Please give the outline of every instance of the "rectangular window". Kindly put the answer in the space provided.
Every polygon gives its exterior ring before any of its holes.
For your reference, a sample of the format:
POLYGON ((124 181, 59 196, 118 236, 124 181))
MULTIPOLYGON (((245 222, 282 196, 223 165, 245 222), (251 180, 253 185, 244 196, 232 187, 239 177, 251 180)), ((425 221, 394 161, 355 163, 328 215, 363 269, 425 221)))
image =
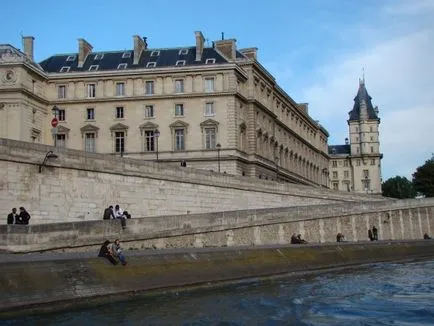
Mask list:
POLYGON ((131 56, 131 52, 125 52, 122 54, 122 58, 130 58, 131 56))
POLYGON ((188 49, 183 49, 179 50, 179 55, 184 55, 188 54, 188 49))
POLYGON ((148 118, 154 117, 154 106, 152 105, 146 105, 145 108, 145 117, 148 118))
POLYGON ((124 117, 124 107, 123 107, 119 106, 121 107, 116 107, 116 118, 119 119, 123 119, 124 117))
POLYGON ((103 59, 104 55, 105 54, 95 54, 94 60, 99 60, 103 59))
POLYGON ((156 62, 148 62, 146 66, 148 68, 152 68, 156 67, 156 62))
POLYGON ((59 85, 58 88, 58 97, 59 99, 63 99, 66 98, 66 86, 64 85, 59 85))
POLYGON ((87 113, 86 111, 87 115, 87 120, 94 120, 95 118, 95 112, 94 108, 88 108, 86 109, 87 113))
POLYGON ((338 178, 338 172, 337 171, 333 171, 333 178, 336 178, 334 179, 338 178))
POLYGON ((374 152, 374 148, 372 145, 370 148, 370 152, 373 153, 374 152))
POLYGON ((116 96, 125 96, 125 83, 123 82, 117 82, 116 85, 116 96))
POLYGON ((85 133, 85 151, 88 152, 95 152, 95 135, 96 137, 95 133, 85 133))
POLYGON ((155 138, 154 131, 152 130, 146 130, 145 133, 145 151, 155 151, 155 138))
POLYGON ((61 66, 60 72, 69 72, 70 68, 69 66, 63 66, 62 68, 61 66))
POLYGON ((359 159, 356 161, 356 165, 359 166, 361 165, 361 163, 359 159))
POLYGON ((184 109, 183 104, 175 104, 175 116, 184 116, 184 109))
POLYGON ((95 98, 96 96, 96 85, 94 84, 87 84, 87 97, 90 98, 95 98))
POLYGON ((176 80, 175 81, 175 92, 178 93, 184 93, 184 80, 180 79, 176 80))
POLYGON ((375 159, 371 159, 371 165, 375 165, 375 159))
POLYGON ((345 160, 344 162, 344 166, 347 167, 349 166, 349 161, 345 160))
POLYGON ((148 95, 153 95, 154 93, 154 81, 146 81, 145 86, 145 94, 148 95))
POLYGON ((66 60, 66 61, 70 62, 68 61, 75 61, 76 57, 75 55, 70 55, 72 56, 68 56, 66 60))
POLYGON ((184 150, 185 148, 185 142, 184 133, 184 129, 175 129, 175 150, 184 150))
POLYGON ((99 65, 92 65, 89 67, 89 71, 97 71, 99 67, 99 65))
POLYGON ((115 153, 121 153, 125 152, 125 136, 124 132, 115 132, 115 153))
POLYGON ((185 60, 177 60, 176 62, 176 66, 184 66, 186 62, 185 60))
POLYGON ((344 171, 344 176, 345 178, 349 178, 349 171, 344 171))
POLYGON ((216 145, 216 129, 214 128, 206 128, 204 129, 205 133, 205 148, 208 149, 215 149, 216 145))
POLYGON ((205 78, 205 92, 214 92, 214 78, 205 78))
POLYGON ((209 102, 205 104, 205 116, 214 116, 215 114, 214 108, 214 104, 213 102, 209 102))
POLYGON ((66 147, 66 135, 64 134, 57 134, 56 137, 56 146, 59 147, 66 147))
POLYGON ((215 62, 215 58, 208 58, 207 60, 206 58, 205 64, 214 64, 215 62))
POLYGON ((364 178, 369 178, 369 170, 363 170, 363 174, 364 178))
POLYGON ((160 55, 160 51, 152 51, 151 53, 151 57, 154 56, 159 56, 160 55))
POLYGON ((356 150, 357 151, 355 152, 360 153, 360 149, 357 145, 356 150))
POLYGON ((118 70, 122 70, 126 69, 128 64, 126 63, 123 63, 119 64, 117 68, 118 70))
POLYGON ((339 183, 338 182, 334 182, 332 183, 333 189, 334 190, 338 190, 339 183))
POLYGON ((335 161, 332 161, 332 167, 337 167, 337 161, 333 160, 335 161))
POLYGON ((65 121, 66 119, 66 114, 64 109, 59 109, 58 112, 58 116, 57 116, 59 121, 65 121))

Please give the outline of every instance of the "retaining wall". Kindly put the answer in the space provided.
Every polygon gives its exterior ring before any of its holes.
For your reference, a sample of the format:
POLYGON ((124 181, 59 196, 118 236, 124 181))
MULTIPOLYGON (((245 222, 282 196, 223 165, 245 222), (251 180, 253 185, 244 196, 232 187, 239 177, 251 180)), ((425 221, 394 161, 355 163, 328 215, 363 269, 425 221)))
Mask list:
POLYGON ((188 168, 161 166, 155 163, 109 155, 98 154, 6 139, 0 139, 0 216, 6 216, 13 207, 25 206, 32 216, 31 223, 53 223, 69 221, 101 220, 104 208, 117 203, 136 216, 154 216, 264 208, 324 204, 331 203, 386 200, 380 197, 361 195, 287 183, 279 183, 251 178, 235 176, 188 168), (39 174, 40 166, 45 156, 51 149, 58 157, 48 159, 39 174))
POLYGON ((0 317, 13 313, 23 313, 27 308, 40 312, 46 307, 75 306, 94 302, 113 301, 113 295, 117 298, 130 298, 143 291, 207 284, 225 281, 230 281, 296 272, 358 265, 368 263, 434 257, 434 243, 430 240, 407 242, 387 242, 331 245, 281 246, 246 248, 230 248, 136 252, 127 253, 129 264, 125 266, 112 266, 103 258, 69 256, 64 254, 60 256, 44 255, 39 256, 31 255, 2 257, 3 262, 0 266, 0 317))
POLYGON ((337 233, 343 233, 348 241, 367 240, 367 230, 374 225, 378 228, 379 239, 389 240, 404 239, 422 239, 424 233, 432 234, 434 230, 434 199, 419 199, 382 202, 347 203, 328 205, 305 206, 282 208, 247 210, 214 213, 136 218, 127 220, 126 229, 122 228, 120 220, 108 220, 32 225, 26 226, 18 225, 0 226, 0 250, 14 252, 27 252, 44 250, 73 251, 95 249, 106 239, 121 238, 125 247, 138 249, 153 248, 219 247, 226 246, 248 246, 266 244, 286 244, 290 242, 290 238, 293 233, 300 233, 308 242, 335 242, 337 233))

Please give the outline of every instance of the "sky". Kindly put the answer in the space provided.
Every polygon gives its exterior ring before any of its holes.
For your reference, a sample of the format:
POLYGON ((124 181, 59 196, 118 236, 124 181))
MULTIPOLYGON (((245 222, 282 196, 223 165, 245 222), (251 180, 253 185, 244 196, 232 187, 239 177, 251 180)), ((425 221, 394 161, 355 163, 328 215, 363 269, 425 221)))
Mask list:
POLYGON ((238 48, 258 47, 258 59, 275 78, 279 84, 296 102, 309 102, 309 114, 330 132, 329 144, 343 144, 348 134, 347 119, 364 70, 366 86, 374 105, 378 105, 380 112, 380 150, 384 155, 382 166, 383 180, 399 175, 410 179, 415 169, 429 159, 434 151, 434 93, 431 81, 434 75, 434 0, 305 0, 301 1, 273 0, 201 1, 141 0, 116 1, 112 0, 72 1, 5 1, 0 7, 3 14, 0 29, 0 41, 21 48, 21 35, 35 37, 35 60, 40 61, 56 53, 78 52, 78 38, 84 38, 93 45, 95 51, 123 50, 133 48, 132 35, 147 36, 150 49, 195 45, 194 31, 201 30, 209 43, 221 38, 221 32, 227 38, 236 38, 238 48))

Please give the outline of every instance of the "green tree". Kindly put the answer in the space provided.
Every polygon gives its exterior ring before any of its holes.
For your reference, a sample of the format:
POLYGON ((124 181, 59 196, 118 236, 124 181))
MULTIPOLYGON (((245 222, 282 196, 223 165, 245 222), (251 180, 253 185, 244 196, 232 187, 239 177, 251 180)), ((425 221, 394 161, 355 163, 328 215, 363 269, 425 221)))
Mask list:
POLYGON ((414 198, 417 194, 412 182, 405 177, 397 176, 396 177, 390 178, 383 183, 382 184, 382 192, 383 196, 401 199, 410 198, 414 198))
POLYGON ((418 167, 413 175, 413 182, 415 190, 426 197, 434 197, 434 153, 431 158, 426 161, 422 166, 418 167))

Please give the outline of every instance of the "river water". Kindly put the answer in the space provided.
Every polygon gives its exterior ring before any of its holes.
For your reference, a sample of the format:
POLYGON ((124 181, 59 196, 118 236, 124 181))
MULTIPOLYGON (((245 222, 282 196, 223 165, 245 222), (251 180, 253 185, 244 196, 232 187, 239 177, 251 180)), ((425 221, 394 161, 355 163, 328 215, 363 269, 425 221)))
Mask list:
POLYGON ((40 316, 29 316, 18 319, 0 322, 7 325, 134 325, 316 325, 434 325, 434 260, 424 262, 375 264, 351 270, 335 271, 320 274, 238 285, 225 288, 184 293, 176 293, 127 302, 120 302, 78 311, 72 311, 40 316))

